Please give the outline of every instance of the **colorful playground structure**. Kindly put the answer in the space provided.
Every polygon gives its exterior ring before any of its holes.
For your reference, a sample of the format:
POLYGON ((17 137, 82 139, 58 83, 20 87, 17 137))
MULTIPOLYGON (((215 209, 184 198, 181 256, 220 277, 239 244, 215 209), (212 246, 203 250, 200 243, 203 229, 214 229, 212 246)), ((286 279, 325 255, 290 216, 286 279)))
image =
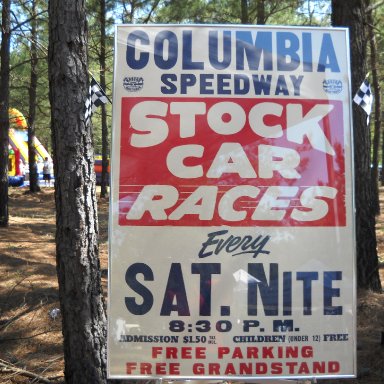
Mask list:
MULTIPOLYGON (((10 108, 9 111, 10 120, 9 141, 9 150, 8 175, 9 185, 14 186, 22 186, 26 180, 29 180, 28 138, 28 126, 25 118, 21 112, 14 108, 10 108)), ((35 136, 36 161, 39 179, 42 179, 43 167, 43 162, 46 157, 52 165, 52 158, 46 149, 39 140, 35 136)), ((97 184, 101 184, 102 161, 100 156, 95 156, 95 166, 96 180, 97 184)), ((110 168, 108 164, 108 181, 109 179, 110 168)))
MULTIPOLYGON (((10 122, 9 139, 9 161, 8 165, 9 173, 9 185, 14 186, 18 186, 23 185, 25 180, 29 178, 28 159, 28 126, 25 118, 21 112, 14 108, 10 108, 9 111, 10 122)), ((43 160, 48 157, 49 161, 52 161, 51 156, 39 140, 35 137, 36 156, 36 160, 39 176, 42 175, 43 160)))
MULTIPOLYGON (((96 176, 96 184, 99 185, 101 184, 102 172, 102 156, 100 155, 96 155, 95 158, 95 167, 94 165, 96 176)), ((110 166, 110 162, 108 158, 107 178, 107 185, 109 185, 110 166)))

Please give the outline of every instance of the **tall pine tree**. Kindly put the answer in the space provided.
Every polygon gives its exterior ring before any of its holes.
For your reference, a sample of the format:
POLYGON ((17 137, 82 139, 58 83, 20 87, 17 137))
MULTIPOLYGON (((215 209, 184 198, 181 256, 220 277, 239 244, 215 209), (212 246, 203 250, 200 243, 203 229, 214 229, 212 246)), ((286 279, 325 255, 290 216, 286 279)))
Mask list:
POLYGON ((0 227, 4 227, 8 226, 9 217, 8 208, 8 156, 9 134, 9 95, 10 63, 10 45, 11 31, 10 26, 11 4, 11 0, 3 0, 2 11, 1 45, 0 54, 0 227))
POLYGON ((54 155, 56 218, 56 246, 57 268, 64 343, 65 373, 66 383, 81 384, 106 383, 106 318, 102 295, 100 268, 98 254, 98 225, 96 199, 93 146, 91 127, 85 124, 84 107, 88 94, 87 32, 85 0, 49 0, 49 71, 52 131, 54 155))
MULTIPOLYGON (((378 269, 378 259, 376 247, 374 194, 372 188, 370 166, 370 134, 365 113, 360 106, 353 103, 354 141, 355 194, 356 210, 356 242, 357 264, 357 287, 381 291, 381 286, 378 269)), ((332 26, 348 26, 350 31, 351 59, 352 90, 354 94, 359 88, 367 73, 366 58, 367 41, 365 32, 366 16, 365 12, 368 1, 360 0, 351 0, 347 2, 343 0, 332 0, 332 26)))

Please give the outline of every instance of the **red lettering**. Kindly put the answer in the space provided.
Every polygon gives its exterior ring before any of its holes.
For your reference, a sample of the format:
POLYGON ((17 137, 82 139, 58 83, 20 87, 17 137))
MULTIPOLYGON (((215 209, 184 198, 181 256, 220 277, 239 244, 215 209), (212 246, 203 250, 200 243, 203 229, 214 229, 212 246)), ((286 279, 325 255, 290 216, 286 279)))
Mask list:
POLYGON ((134 362, 127 362, 126 365, 126 373, 128 374, 132 374, 132 373, 136 368, 137 364, 134 362))

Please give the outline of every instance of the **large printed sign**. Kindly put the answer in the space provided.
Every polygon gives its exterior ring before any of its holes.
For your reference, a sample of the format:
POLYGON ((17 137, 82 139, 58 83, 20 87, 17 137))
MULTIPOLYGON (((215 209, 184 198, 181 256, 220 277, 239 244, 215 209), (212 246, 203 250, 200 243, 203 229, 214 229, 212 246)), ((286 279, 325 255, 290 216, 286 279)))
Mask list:
POLYGON ((131 25, 116 27, 109 282, 108 371, 112 378, 233 379, 352 377, 356 372, 355 349, 354 239, 349 62, 346 29, 255 27, 249 26, 131 25))

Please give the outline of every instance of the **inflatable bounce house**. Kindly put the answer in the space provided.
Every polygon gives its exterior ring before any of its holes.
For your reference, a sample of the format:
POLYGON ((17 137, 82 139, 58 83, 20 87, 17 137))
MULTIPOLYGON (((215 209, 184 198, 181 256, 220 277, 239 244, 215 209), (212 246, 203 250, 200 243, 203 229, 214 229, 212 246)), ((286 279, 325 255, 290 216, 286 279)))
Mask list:
MULTIPOLYGON (((10 108, 9 111, 10 123, 9 140, 10 144, 9 149, 9 185, 14 186, 22 186, 25 180, 29 180, 29 171, 28 166, 29 162, 28 157, 28 126, 25 118, 21 112, 14 108, 10 108)), ((45 148, 35 136, 36 157, 37 167, 38 167, 39 179, 42 179, 42 171, 44 159, 47 157, 52 164, 51 157, 45 148)), ((96 180, 97 184, 101 184, 102 160, 101 156, 97 155, 95 157, 95 166, 96 180)), ((110 165, 108 165, 107 183, 109 184, 110 165)))
MULTIPOLYGON (((26 120, 22 113, 16 109, 10 107, 9 112, 10 123, 9 138, 9 185, 14 186, 20 186, 24 184, 25 179, 28 179, 29 174, 28 167, 28 128, 26 120)), ((43 162, 46 156, 51 161, 52 161, 51 157, 45 148, 35 136, 36 160, 38 168, 39 177, 42 173, 43 162)))
POLYGON ((20 166, 20 154, 19 150, 15 150, 10 147, 9 149, 8 176, 9 185, 14 186, 20 186, 24 184, 24 182, 25 176, 24 176, 20 166))
MULTIPOLYGON (((101 184, 102 172, 102 156, 98 155, 96 155, 95 158, 95 165, 96 181, 97 185, 99 185, 101 184)), ((107 178, 107 185, 109 185, 110 166, 110 163, 108 158, 107 178)))

